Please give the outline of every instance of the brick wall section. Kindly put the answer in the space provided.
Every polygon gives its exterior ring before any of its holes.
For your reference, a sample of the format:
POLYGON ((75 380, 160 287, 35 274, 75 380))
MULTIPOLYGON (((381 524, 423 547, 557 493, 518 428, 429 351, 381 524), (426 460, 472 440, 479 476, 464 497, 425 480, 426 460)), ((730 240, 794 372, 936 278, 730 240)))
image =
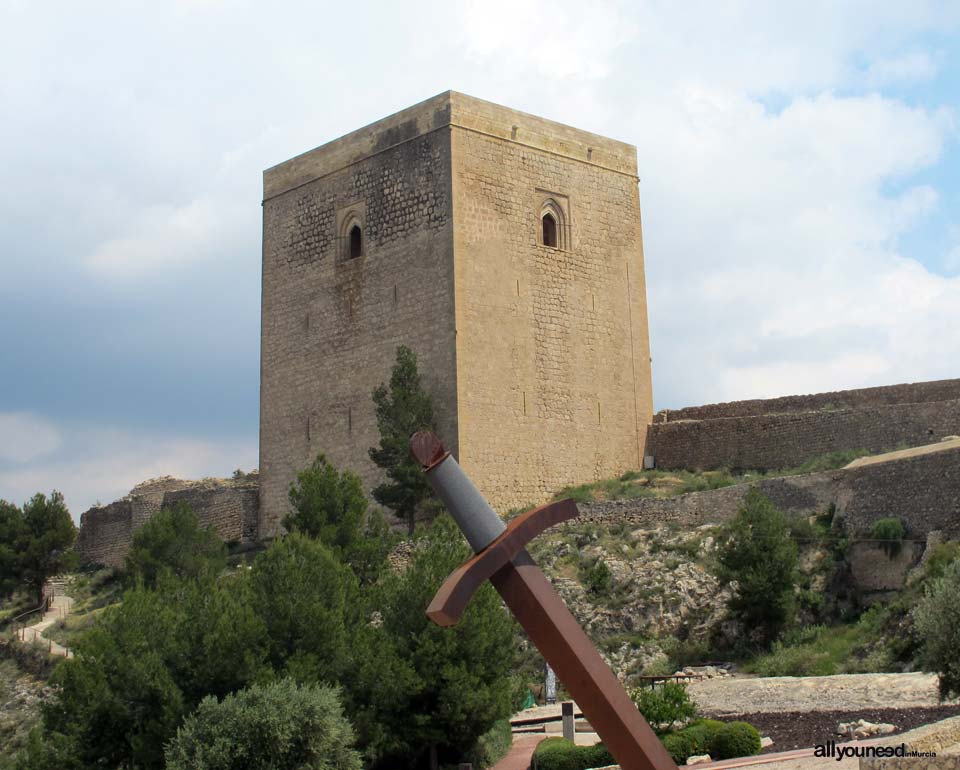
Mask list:
POLYGON ((659 423, 680 420, 699 420, 813 411, 940 401, 951 401, 960 399, 960 379, 942 380, 803 395, 795 395, 776 398, 747 400, 688 407, 674 410, 663 410, 654 415, 654 422, 659 423))
POLYGON ((250 474, 242 479, 207 479, 199 481, 186 481, 169 477, 149 481, 137 486, 124 498, 104 506, 95 506, 82 514, 76 547, 82 563, 95 563, 120 568, 132 544, 134 534, 147 520, 161 509, 182 501, 189 503, 197 514, 203 526, 213 525, 223 540, 247 543, 255 541, 258 521, 258 479, 256 474, 250 474))
POLYGON ((911 447, 935 442, 946 436, 960 434, 960 400, 882 405, 826 411, 815 411, 657 423, 649 426, 648 449, 659 468, 713 469, 717 468, 765 470, 798 466, 809 458, 835 450, 866 449, 872 452, 882 452, 904 445, 911 447))
POLYGON ((662 499, 645 498, 579 505, 581 514, 577 521, 610 524, 625 522, 641 527, 655 527, 671 521, 684 528, 724 522, 734 517, 749 487, 757 486, 782 510, 801 513, 823 512, 832 503, 852 534, 862 537, 868 536, 874 522, 881 518, 896 517, 905 523, 908 538, 924 539, 932 530, 941 530, 948 539, 960 539, 960 448, 843 470, 772 479, 662 499))

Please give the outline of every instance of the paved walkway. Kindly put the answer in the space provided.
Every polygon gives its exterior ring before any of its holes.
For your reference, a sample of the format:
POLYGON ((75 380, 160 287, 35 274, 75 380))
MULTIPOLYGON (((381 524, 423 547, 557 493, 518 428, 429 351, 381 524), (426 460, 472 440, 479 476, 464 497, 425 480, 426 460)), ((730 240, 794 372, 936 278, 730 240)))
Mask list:
POLYGON ((507 755, 498 762, 491 770, 528 770, 535 750, 538 744, 548 736, 541 733, 514 735, 512 746, 507 755))
POLYGON ((66 657, 73 657, 73 652, 60 644, 43 636, 43 632, 59 620, 64 618, 68 614, 73 603, 73 599, 59 594, 52 599, 50 608, 44 613, 38 622, 21 630, 19 635, 20 641, 26 644, 35 644, 45 646, 50 654, 66 657))

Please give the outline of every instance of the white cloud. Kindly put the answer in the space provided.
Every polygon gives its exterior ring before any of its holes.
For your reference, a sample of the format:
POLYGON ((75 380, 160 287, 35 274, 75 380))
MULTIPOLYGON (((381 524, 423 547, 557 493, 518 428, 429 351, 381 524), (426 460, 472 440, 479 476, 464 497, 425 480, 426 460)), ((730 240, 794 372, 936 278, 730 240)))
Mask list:
POLYGON ((26 412, 0 413, 0 460, 22 463, 50 454, 59 448, 62 443, 61 435, 54 425, 42 418, 26 412))
POLYGON ((167 475, 185 479, 196 479, 211 476, 224 477, 240 466, 247 471, 257 464, 257 448, 255 439, 218 441, 186 436, 174 437, 130 433, 124 430, 85 426, 65 430, 64 455, 45 462, 36 455, 33 462, 11 468, 0 468, 0 497, 19 504, 37 492, 61 491, 75 520, 96 501, 107 503, 124 495, 138 483, 151 478, 167 475))
POLYGON ((894 83, 929 80, 935 77, 939 68, 934 56, 927 52, 915 52, 890 59, 881 59, 871 63, 867 70, 866 79, 871 85, 878 86, 894 83))

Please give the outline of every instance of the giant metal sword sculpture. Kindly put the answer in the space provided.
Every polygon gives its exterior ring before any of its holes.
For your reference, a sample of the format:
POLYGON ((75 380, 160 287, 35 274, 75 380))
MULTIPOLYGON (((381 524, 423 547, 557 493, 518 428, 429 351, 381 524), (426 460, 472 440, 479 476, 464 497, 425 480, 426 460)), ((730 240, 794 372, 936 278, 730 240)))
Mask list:
POLYGON ((450 575, 436 594, 426 613, 437 625, 448 626, 457 623, 472 595, 488 579, 574 698, 597 733, 624 770, 676 770, 676 765, 617 679, 525 549, 526 543, 550 526, 575 517, 579 513, 572 499, 549 504, 520 515, 505 526, 434 433, 420 431, 411 438, 411 451, 423 467, 428 480, 457 523, 476 554, 450 575))

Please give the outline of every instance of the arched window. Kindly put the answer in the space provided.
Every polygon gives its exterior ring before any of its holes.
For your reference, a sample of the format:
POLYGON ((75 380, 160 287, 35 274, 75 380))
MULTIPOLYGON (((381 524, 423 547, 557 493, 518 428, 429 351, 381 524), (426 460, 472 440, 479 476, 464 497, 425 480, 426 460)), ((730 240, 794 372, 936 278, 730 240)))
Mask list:
POLYGON ((551 213, 547 212, 542 217, 542 241, 544 246, 554 247, 558 247, 558 240, 557 221, 551 213))
POLYGON ((362 256, 362 234, 359 225, 354 224, 349 231, 349 248, 348 252, 350 258, 354 258, 362 256))

